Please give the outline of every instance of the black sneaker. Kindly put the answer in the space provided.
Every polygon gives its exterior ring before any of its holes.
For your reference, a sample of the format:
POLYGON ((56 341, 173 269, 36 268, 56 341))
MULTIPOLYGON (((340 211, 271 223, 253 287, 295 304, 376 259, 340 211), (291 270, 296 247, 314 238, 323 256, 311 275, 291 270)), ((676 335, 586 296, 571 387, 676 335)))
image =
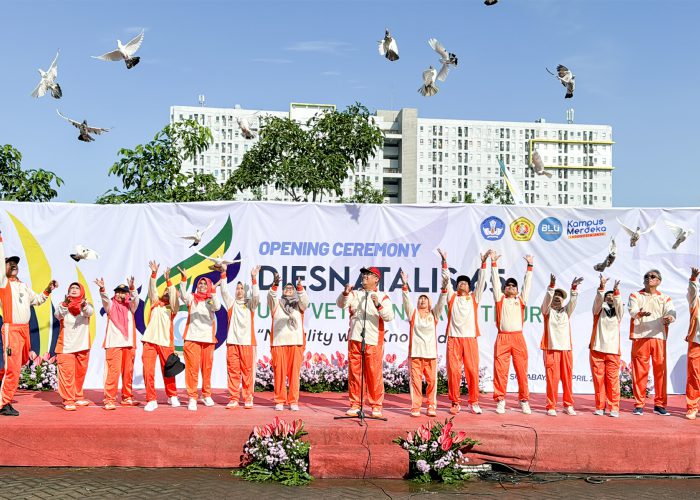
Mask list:
POLYGON ((633 415, 637 415, 639 416, 643 415, 643 408, 639 407, 635 407, 632 413, 633 415))
POLYGON ((670 416, 670 413, 663 407, 658 406, 654 406, 653 412, 656 414, 663 416, 670 416))
POLYGON ((19 416, 19 412, 13 408, 11 404, 9 404, 9 403, 0 408, 0 415, 5 416, 19 416))

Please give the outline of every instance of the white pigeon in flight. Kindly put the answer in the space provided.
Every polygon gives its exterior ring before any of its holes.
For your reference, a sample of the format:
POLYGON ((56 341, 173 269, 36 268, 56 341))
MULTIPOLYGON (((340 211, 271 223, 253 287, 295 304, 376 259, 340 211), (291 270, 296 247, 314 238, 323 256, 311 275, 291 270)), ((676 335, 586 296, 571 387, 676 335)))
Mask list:
POLYGON ((224 259, 223 256, 219 257, 207 256, 198 251, 194 251, 199 255, 204 258, 214 263, 214 265, 210 267, 211 269, 220 270, 231 264, 236 263, 241 261, 241 259, 234 260, 232 261, 224 259))
POLYGON ((99 254, 95 251, 81 245, 76 245, 74 249, 74 253, 70 254, 70 256, 74 261, 78 262, 81 260, 99 260, 99 254))
POLYGON ((534 172, 538 175, 544 175, 551 179, 553 174, 545 169, 542 159, 538 152, 539 151, 534 150, 532 155, 531 162, 534 172))
POLYGON ((671 222, 665 221, 667 227, 671 230, 673 234, 676 239, 672 249, 676 249, 686 240, 688 236, 692 235, 695 232, 691 229, 685 229, 671 222))
POLYGON ((92 142, 95 140, 90 134, 100 135, 105 132, 107 132, 111 129, 105 128, 93 127, 89 126, 86 120, 83 120, 83 122, 79 122, 71 119, 61 114, 57 108, 58 115, 69 122, 75 127, 79 129, 80 133, 77 139, 84 142, 92 142))
POLYGON ((656 222, 655 222, 645 230, 642 230, 640 226, 637 226, 635 230, 633 230, 626 226, 621 222, 619 218, 616 218, 617 221, 624 230, 630 237, 630 247, 634 247, 637 243, 642 235, 646 234, 653 230, 655 226, 656 222))
POLYGON ((575 85, 575 77, 572 73, 567 67, 560 64, 557 67, 557 74, 552 73, 548 68, 546 68, 548 72, 557 78, 567 90, 565 98, 572 98, 574 93, 575 85))
POLYGON ((443 82, 445 81, 451 65, 456 66, 458 65, 458 57, 453 53, 448 52, 440 42, 434 38, 430 38, 428 42, 432 49, 436 51, 440 56, 440 63, 443 65, 437 75, 437 79, 443 82))
POLYGON ((257 135, 256 130, 251 127, 247 118, 243 116, 244 117, 236 117, 236 121, 241 131, 241 133, 245 139, 254 139, 257 135))
POLYGON ((398 48, 396 40, 392 37, 388 29, 386 29, 384 39, 378 42, 378 50, 380 54, 385 57, 390 61, 395 61, 399 59, 398 48))
POLYGON ((433 96, 438 93, 439 90, 435 83, 437 75, 437 70, 431 65, 428 69, 423 72, 423 81, 424 83, 418 90, 419 93, 424 96, 433 96))
POLYGON ((31 96, 36 98, 43 97, 49 89, 51 91, 51 95, 56 99, 60 99, 62 96, 62 91, 59 85, 56 81, 57 77, 57 61, 60 50, 58 50, 48 70, 45 72, 41 69, 37 69, 42 79, 32 93, 31 96))
POLYGON ((119 61, 124 60, 127 69, 131 69, 139 63, 140 57, 134 55, 141 46, 144 36, 144 31, 142 30, 140 34, 135 37, 125 45, 119 40, 117 40, 117 49, 99 56, 91 56, 94 58, 106 61, 119 61))
POLYGON ((199 245, 203 237, 204 233, 212 227, 215 221, 211 220, 207 226, 203 230, 196 229, 194 235, 183 236, 179 238, 193 241, 189 248, 199 245))
POLYGON ((601 263, 594 265, 594 270, 599 272, 603 272, 607 268, 611 266, 615 260, 616 256, 616 243, 613 237, 609 245, 609 252, 605 259, 601 263))

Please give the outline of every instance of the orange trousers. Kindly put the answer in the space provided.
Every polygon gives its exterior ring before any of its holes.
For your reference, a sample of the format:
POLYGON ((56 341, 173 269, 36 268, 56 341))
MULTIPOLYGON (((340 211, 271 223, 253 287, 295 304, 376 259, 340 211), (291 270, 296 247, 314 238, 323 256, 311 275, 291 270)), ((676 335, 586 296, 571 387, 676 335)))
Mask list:
POLYGON ((666 362, 666 342, 661 339, 645 338, 647 339, 636 339, 632 341, 632 359, 631 363, 633 383, 633 392, 635 400, 635 407, 643 407, 646 400, 646 391, 648 382, 649 366, 650 358, 653 367, 654 383, 654 405, 666 408, 667 403, 666 362))
POLYGON ((185 373, 186 388, 189 398, 194 399, 198 398, 199 375, 201 369, 202 381, 202 398, 211 397, 211 375, 213 363, 213 358, 216 345, 213 343, 209 343, 193 341, 185 341, 183 348, 186 368, 185 373))
POLYGON ((606 406, 610 408, 610 411, 619 411, 620 401, 620 355, 600 352, 591 349, 590 354, 590 363, 592 375, 595 397, 595 404, 596 410, 605 410, 606 406))
POLYGON ((529 400, 529 393, 527 372, 528 368, 528 355, 527 346, 523 335, 520 331, 519 333, 500 333, 497 335, 494 347, 494 374, 493 378, 494 392, 493 396, 494 400, 498 401, 505 398, 510 367, 511 357, 512 355, 513 365, 518 384, 518 397, 520 401, 525 401, 529 400))
POLYGON ((115 347, 106 349, 106 369, 104 385, 104 403, 115 403, 118 390, 120 375, 122 382, 122 400, 133 397, 132 387, 134 364, 136 349, 132 347, 115 347))
POLYGON ((63 400, 64 405, 72 405, 78 400, 84 400, 83 387, 88 365, 90 349, 71 353, 57 353, 58 371, 58 391, 63 400))
POLYGON ((689 342, 687 360, 687 379, 686 390, 687 410, 697 410, 700 399, 700 344, 693 342, 689 342))
MULTIPOLYGON (((174 353, 174 347, 167 347, 147 342, 144 342, 142 356, 144 382, 146 390, 146 398, 147 402, 156 401, 157 397, 155 386, 155 368, 157 358, 160 362, 161 374, 163 372, 168 355, 174 353)), ((166 395, 168 397, 177 396, 176 382, 174 377, 163 377, 166 395)))
MULTIPOLYGON (((383 368, 383 345, 365 345, 364 377, 366 394, 366 400, 369 405, 373 407, 379 407, 383 406, 384 391, 383 368)), ((361 347, 361 342, 350 340, 348 348, 348 387, 350 403, 352 407, 360 407, 361 395, 362 356, 361 347)))
POLYGON ((298 404, 299 400, 300 372, 304 349, 304 345, 271 346, 271 352, 274 380, 274 400, 275 404, 298 404))
POLYGON ((436 407, 437 383, 437 360, 425 358, 410 358, 410 382, 411 410, 414 411, 420 410, 423 401, 422 392, 422 379, 425 378, 427 384, 426 393, 427 405, 436 407))
POLYGON ((546 410, 556 409, 559 383, 561 380, 564 406, 573 406, 574 402, 572 386, 573 386, 573 358, 572 351, 548 350, 543 351, 546 374, 546 395, 547 399, 546 410))
POLYGON ((3 352, 5 371, 0 390, 0 396, 1 400, 0 407, 12 402, 13 398, 18 386, 22 366, 28 362, 29 358, 30 345, 29 324, 13 324, 3 323, 2 328, 3 352), (8 348, 11 353, 8 355, 8 348))
POLYGON ((252 403, 254 391, 254 370, 256 355, 256 347, 251 345, 243 345, 229 344, 227 347, 227 373, 229 396, 230 402, 239 401, 239 396, 242 387, 242 395, 244 403, 252 403))
POLYGON ((460 403, 461 399, 460 394, 462 367, 464 367, 465 377, 468 389, 468 399, 470 404, 474 404, 478 403, 479 390, 479 356, 477 339, 474 337, 448 337, 446 351, 446 361, 448 389, 449 400, 453 403, 460 403))

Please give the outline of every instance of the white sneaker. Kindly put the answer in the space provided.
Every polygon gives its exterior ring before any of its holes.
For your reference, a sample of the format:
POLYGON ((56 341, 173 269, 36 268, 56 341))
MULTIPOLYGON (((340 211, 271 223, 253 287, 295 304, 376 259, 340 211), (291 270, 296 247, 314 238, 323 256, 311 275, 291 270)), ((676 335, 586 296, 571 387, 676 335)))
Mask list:
POLYGON ((239 405, 238 401, 230 401, 226 406, 225 408, 228 409, 234 409, 238 407, 239 405))
POLYGON ((205 406, 210 407, 215 405, 215 403, 211 397, 206 397, 202 399, 202 400, 205 406))
POLYGON ((274 408, 275 411, 283 411, 284 407, 283 404, 279 403, 281 404, 276 404, 274 408))
POLYGON ((619 411, 614 411, 614 410, 609 413, 609 416, 615 418, 619 418, 619 411))
POLYGON ((179 400, 177 396, 173 396, 169 398, 169 402, 172 407, 177 407, 181 406, 180 400, 179 400))
POLYGON ((253 401, 251 400, 245 402, 244 407, 246 409, 252 409, 253 407, 253 401))
POLYGON ((482 411, 478 403, 474 403, 476 404, 471 404, 471 409, 472 413, 477 414, 482 414, 482 411))
POLYGON ((566 406, 564 409, 564 413, 571 416, 575 416, 576 414, 575 410, 574 410, 573 406, 566 406))
POLYGON ((188 406, 188 410, 193 411, 197 411, 197 399, 193 398, 190 398, 189 401, 188 406))
POLYGON ((356 416, 358 415, 360 411, 360 407, 353 406, 345 412, 347 416, 356 416))
POLYGON ((528 415, 532 413, 529 403, 530 402, 523 400, 525 401, 520 401, 520 403, 521 409, 523 414, 528 414, 528 415))
POLYGON ((144 408, 145 411, 150 412, 154 411, 158 406, 157 401, 153 400, 155 401, 148 401, 144 408))
POLYGON ((553 416, 556 417, 557 415, 556 410, 554 409, 549 409, 546 414, 549 416, 553 416))
POLYGON ((604 414, 604 410, 602 409, 596 409, 593 413, 594 415, 599 416, 603 416, 604 414))
POLYGON ((496 413, 501 414, 505 414, 506 410, 506 404, 505 399, 502 399, 497 402, 496 411, 496 413))
POLYGON ((299 407, 298 404, 291 404, 290 406, 290 410, 293 411, 299 411, 299 407))

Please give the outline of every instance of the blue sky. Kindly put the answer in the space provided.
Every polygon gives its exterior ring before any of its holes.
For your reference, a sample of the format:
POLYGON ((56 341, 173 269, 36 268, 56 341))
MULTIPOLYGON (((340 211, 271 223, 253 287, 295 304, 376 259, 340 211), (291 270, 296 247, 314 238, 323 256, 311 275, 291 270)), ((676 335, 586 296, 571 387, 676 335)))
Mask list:
POLYGON ((24 153, 23 167, 50 169, 66 180, 57 200, 89 202, 119 182, 106 174, 121 148, 147 142, 167 123, 170 105, 197 105, 197 94, 204 94, 210 107, 241 105, 245 108, 287 110, 290 102, 335 103, 341 108, 358 100, 372 110, 415 106, 422 117, 527 121, 543 118, 561 123, 569 106, 575 107, 577 123, 611 124, 614 132, 614 206, 699 206, 695 138, 698 123, 700 72, 698 64, 700 1, 688 0, 502 0, 494 7, 484 7, 482 0, 381 1, 375 0, 140 1, 22 1, 4 1, 0 46, 4 47, 0 85, 0 144, 10 143, 24 153), (460 59, 436 97, 424 98, 417 93, 422 70, 437 60, 426 41, 435 36, 460 59), (122 63, 108 63, 89 58, 113 49, 118 38, 125 42, 145 28, 140 65, 128 72, 122 63), (29 95, 38 81, 37 67, 46 70, 59 47, 59 79, 65 98, 33 100, 29 95), (113 130, 89 145, 77 141, 77 132, 55 114, 56 106, 64 115, 113 130), (564 88, 544 71, 562 62, 578 75, 575 99, 564 101, 564 88), (376 44, 388 26, 398 40, 401 59, 391 64, 377 54, 376 44))

